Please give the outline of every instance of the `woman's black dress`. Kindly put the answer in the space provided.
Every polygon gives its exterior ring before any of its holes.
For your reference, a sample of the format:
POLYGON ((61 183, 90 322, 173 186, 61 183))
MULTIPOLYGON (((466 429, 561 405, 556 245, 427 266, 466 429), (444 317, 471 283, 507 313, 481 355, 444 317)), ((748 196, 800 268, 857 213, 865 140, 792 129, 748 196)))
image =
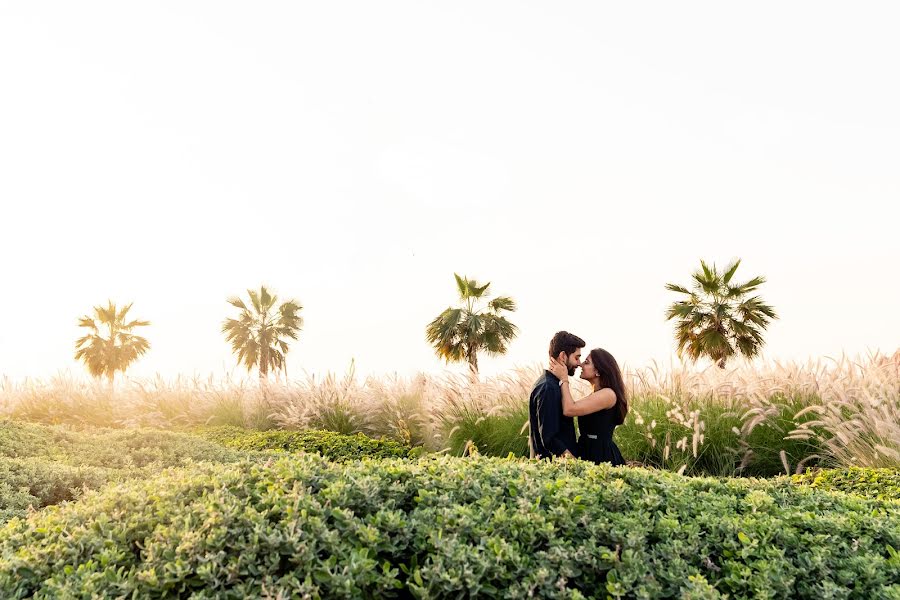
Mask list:
POLYGON ((624 465, 625 461, 619 449, 613 440, 613 434, 619 417, 616 404, 613 407, 594 413, 578 417, 578 424, 580 435, 577 442, 579 458, 597 463, 606 462, 615 466, 624 465))

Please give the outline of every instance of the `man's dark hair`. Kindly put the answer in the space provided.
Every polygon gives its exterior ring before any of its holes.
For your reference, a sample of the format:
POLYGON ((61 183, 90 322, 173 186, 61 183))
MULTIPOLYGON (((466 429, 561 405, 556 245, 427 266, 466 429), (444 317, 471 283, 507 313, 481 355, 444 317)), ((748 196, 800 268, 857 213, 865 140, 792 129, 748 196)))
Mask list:
POLYGON ((557 357, 560 352, 564 352, 569 356, 578 349, 585 347, 585 342, 580 337, 565 331, 558 331, 553 337, 550 343, 549 354, 552 357, 557 357))

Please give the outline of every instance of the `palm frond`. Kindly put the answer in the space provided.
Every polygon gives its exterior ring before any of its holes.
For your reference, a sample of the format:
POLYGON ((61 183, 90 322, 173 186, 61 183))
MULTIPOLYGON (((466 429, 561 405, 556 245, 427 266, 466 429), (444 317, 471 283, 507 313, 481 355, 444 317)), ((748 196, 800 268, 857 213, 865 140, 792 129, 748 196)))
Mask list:
POLYGON ((260 312, 268 312, 274 305, 277 300, 277 296, 273 295, 269 291, 265 286, 261 286, 259 296, 262 309, 260 312))
POLYGON ((757 277, 744 283, 733 286, 729 286, 729 296, 732 298, 739 298, 753 292, 761 285, 766 282, 764 277, 757 277))
POLYGON ((78 322, 79 327, 86 327, 91 329, 96 332, 98 331, 98 327, 94 319, 88 316, 84 316, 79 318, 79 324, 78 322))
POLYGON ((478 286, 476 281, 472 280, 470 282, 470 296, 476 299, 480 299, 486 295, 490 287, 491 283, 489 282, 482 286, 478 286))
POLYGON ((464 299, 468 298, 469 294, 469 282, 467 278, 461 277, 458 274, 454 273, 454 276, 456 280, 459 296, 460 299, 464 299))
POLYGON ((95 311, 100 322, 105 325, 114 324, 116 320, 116 316, 117 312, 115 304, 110 300, 107 307, 101 307, 99 306, 95 307, 95 311))
POLYGON ((692 276, 701 291, 707 294, 714 294, 718 292, 719 288, 719 282, 717 278, 708 272, 708 268, 704 263, 704 270, 702 271, 695 272, 692 276))
POLYGON ((517 309, 515 302, 511 297, 496 297, 488 303, 488 308, 494 312, 504 311, 513 312, 517 309))
POLYGON ((264 312, 260 299, 259 294, 255 290, 249 289, 247 291, 250 298, 252 307, 257 314, 263 314, 264 312))
POLYGON ((674 318, 678 318, 682 319, 691 315, 695 309, 695 305, 689 302, 680 301, 672 304, 666 311, 666 320, 670 320, 674 318))
POLYGON ((722 279, 724 284, 728 285, 740 264, 741 260, 737 259, 727 267, 722 279))
POLYGON ((116 314, 116 321, 120 323, 124 321, 126 316, 128 312, 132 307, 133 303, 129 303, 121 308, 116 314))
POLYGON ((227 302, 233 306, 242 310, 246 311, 248 310, 246 306, 243 301, 238 296, 232 296, 227 299, 227 302))
POLYGON ((147 326, 151 325, 151 322, 146 320, 134 320, 122 325, 122 329, 130 330, 136 327, 140 327, 147 326))
POLYGON ((670 283, 665 284, 665 289, 676 292, 685 294, 689 296, 692 292, 685 288, 681 286, 670 283))

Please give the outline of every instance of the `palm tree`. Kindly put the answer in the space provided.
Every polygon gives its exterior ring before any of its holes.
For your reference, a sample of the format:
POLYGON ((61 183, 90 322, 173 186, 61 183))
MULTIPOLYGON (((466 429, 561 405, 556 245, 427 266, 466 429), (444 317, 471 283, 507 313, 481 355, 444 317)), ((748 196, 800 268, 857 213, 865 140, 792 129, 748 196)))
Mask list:
POLYGON ((762 334, 772 319, 778 318, 773 308, 763 302, 759 296, 747 297, 766 281, 764 277, 756 277, 742 284, 731 284, 732 279, 741 261, 733 261, 721 275, 715 265, 711 267, 701 260, 701 269, 692 274, 694 282, 692 291, 675 284, 666 284, 666 289, 688 296, 671 304, 666 313, 666 320, 677 319, 675 333, 679 357, 686 355, 693 361, 705 356, 714 361, 720 368, 724 368, 727 360, 739 352, 749 359, 758 355, 764 343, 762 334))
POLYGON ((151 347, 146 338, 131 333, 134 328, 151 325, 149 321, 138 320, 126 321, 127 314, 132 306, 131 302, 120 309, 110 300, 107 307, 94 306, 94 317, 86 315, 79 319, 79 326, 90 329, 90 333, 77 340, 75 358, 84 362, 92 376, 97 377, 106 376, 112 385, 116 371, 125 371, 131 363, 144 354, 151 347), (105 328, 106 337, 101 335, 101 328, 105 328))
POLYGON ((277 306, 278 296, 269 292, 264 285, 258 291, 247 289, 250 300, 250 308, 237 296, 227 299, 228 303, 241 310, 237 319, 229 318, 224 321, 221 330, 242 364, 250 371, 258 367, 260 379, 267 379, 270 368, 275 370, 282 369, 286 373, 286 355, 289 349, 287 339, 296 340, 303 325, 303 319, 299 314, 303 307, 295 300, 288 300, 277 306))
POLYGON ((491 355, 501 355, 506 353, 508 344, 516 336, 518 328, 499 313, 503 311, 516 311, 516 305, 511 297, 497 297, 487 303, 486 307, 476 310, 476 301, 486 299, 490 286, 489 282, 480 287, 476 281, 454 274, 458 286, 459 298, 465 304, 458 308, 449 307, 426 326, 426 336, 429 343, 433 346, 438 357, 448 362, 456 362, 467 361, 473 374, 478 374, 477 352, 484 351, 491 355))

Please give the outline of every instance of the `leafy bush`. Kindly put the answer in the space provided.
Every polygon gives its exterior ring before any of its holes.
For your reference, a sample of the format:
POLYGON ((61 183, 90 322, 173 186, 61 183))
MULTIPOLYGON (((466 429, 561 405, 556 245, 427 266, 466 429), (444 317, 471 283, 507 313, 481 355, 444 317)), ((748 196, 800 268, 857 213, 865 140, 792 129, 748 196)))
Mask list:
POLYGON ((154 466, 160 469, 166 466, 180 466, 196 461, 232 462, 242 458, 242 454, 189 434, 147 429, 118 429, 90 428, 74 429, 63 426, 49 426, 5 420, 0 422, 0 457, 16 458, 35 457, 75 466, 95 466, 120 469, 137 467, 154 466))
POLYGON ((248 451, 277 450, 291 452, 302 452, 319 454, 334 461, 357 460, 364 457, 375 458, 405 458, 415 451, 392 440, 378 440, 369 438, 362 434, 346 435, 330 431, 287 431, 281 430, 255 431, 234 427, 216 427, 195 430, 196 435, 230 448, 248 451))
POLYGON ((0 521, 26 514, 30 506, 36 509, 78 498, 86 489, 97 489, 109 482, 154 475, 166 467, 188 465, 196 461, 234 462, 247 455, 189 435, 148 430, 114 430, 94 429, 78 431, 57 426, 44 426, 2 420, 0 424, 0 521))
POLYGON ((393 460, 334 463, 312 454, 231 465, 202 464, 188 469, 171 469, 148 481, 132 481, 91 493, 80 502, 48 509, 25 520, 13 519, 0 533, 0 595, 6 598, 107 597, 277 598, 294 597, 391 597, 722 598, 899 598, 900 590, 900 507, 892 503, 827 493, 781 481, 690 479, 669 473, 601 465, 476 458, 427 457, 418 461, 393 460))
POLYGON ((854 468, 843 470, 822 470, 793 476, 792 481, 797 484, 807 485, 818 489, 845 492, 868 498, 891 501, 900 501, 900 473, 896 469, 878 468, 854 468))
POLYGON ((30 508, 37 509, 76 498, 86 489, 97 489, 118 475, 117 470, 94 467, 77 467, 55 463, 35 458, 16 459, 0 458, 0 522, 4 522, 13 517, 25 515, 30 508))

